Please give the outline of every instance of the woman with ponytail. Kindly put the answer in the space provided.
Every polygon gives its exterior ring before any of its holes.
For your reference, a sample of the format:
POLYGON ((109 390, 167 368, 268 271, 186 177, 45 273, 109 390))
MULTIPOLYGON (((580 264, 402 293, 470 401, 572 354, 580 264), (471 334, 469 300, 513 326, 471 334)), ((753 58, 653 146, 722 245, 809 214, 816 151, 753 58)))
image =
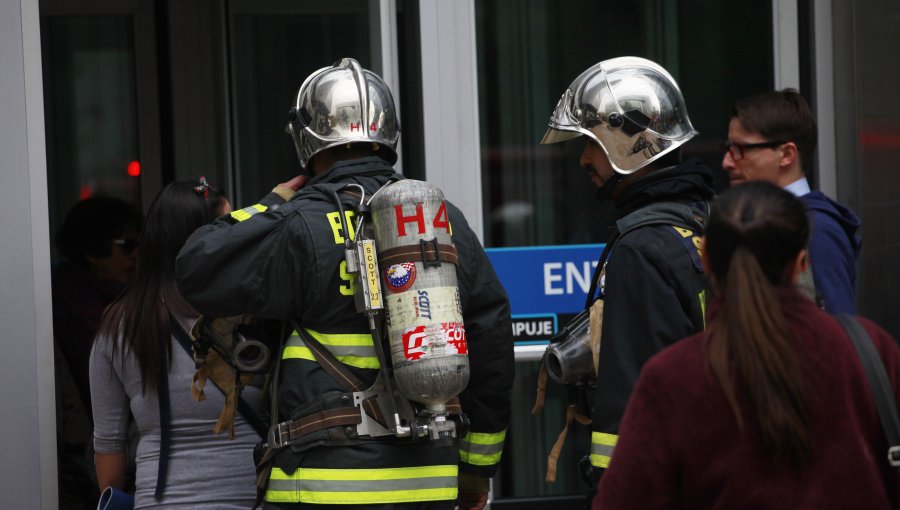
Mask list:
MULTIPOLYGON (((596 509, 640 508, 793 509, 900 508, 900 476, 886 459, 887 445, 868 383, 855 349, 838 322, 795 289, 796 277, 805 269, 809 222, 803 202, 768 182, 752 182, 736 186, 722 194, 712 208, 702 250, 704 266, 716 295, 707 312, 707 330, 673 345, 646 363, 624 416, 614 458, 592 505, 596 509)), ((900 350, 894 340, 876 324, 860 319, 883 359, 895 396, 900 395, 900 350)))

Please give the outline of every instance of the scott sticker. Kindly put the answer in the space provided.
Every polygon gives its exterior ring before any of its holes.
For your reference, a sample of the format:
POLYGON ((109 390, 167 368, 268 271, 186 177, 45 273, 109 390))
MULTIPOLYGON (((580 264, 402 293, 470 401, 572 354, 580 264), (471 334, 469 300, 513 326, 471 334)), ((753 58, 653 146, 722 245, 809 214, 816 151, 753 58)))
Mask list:
POLYGON ((414 361, 424 358, 447 355, 467 355, 467 346, 465 330, 463 324, 458 322, 445 323, 426 325, 420 325, 409 329, 402 334, 402 340, 405 360, 414 361))
POLYGON ((416 270, 415 263, 411 262, 403 262, 405 263, 395 264, 390 266, 385 270, 384 274, 388 289, 392 292, 398 293, 407 290, 414 283, 416 276, 416 270))

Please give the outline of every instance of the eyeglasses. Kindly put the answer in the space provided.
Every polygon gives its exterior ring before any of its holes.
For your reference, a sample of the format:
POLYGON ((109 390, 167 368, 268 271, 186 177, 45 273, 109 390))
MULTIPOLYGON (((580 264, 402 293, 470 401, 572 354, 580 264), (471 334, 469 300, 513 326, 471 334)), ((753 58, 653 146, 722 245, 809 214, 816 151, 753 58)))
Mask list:
POLYGON ((120 245, 122 250, 126 255, 130 254, 136 250, 139 246, 139 241, 135 239, 115 239, 110 242, 116 245, 120 245))
POLYGON ((768 141, 770 142, 751 143, 747 144, 727 142, 723 143, 723 149, 729 153, 734 161, 742 160, 745 156, 745 151, 749 149, 768 148, 775 148, 788 142, 785 141, 768 141))

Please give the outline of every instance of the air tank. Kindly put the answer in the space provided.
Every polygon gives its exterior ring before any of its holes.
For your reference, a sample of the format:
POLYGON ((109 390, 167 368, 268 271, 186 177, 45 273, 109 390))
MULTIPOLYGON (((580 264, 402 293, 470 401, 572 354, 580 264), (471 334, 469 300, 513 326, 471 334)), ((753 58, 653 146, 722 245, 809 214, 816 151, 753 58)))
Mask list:
POLYGON ((408 179, 396 182, 379 191, 370 204, 383 287, 389 343, 396 388, 405 398, 425 405, 428 411, 438 414, 446 414, 445 403, 465 389, 469 378, 469 361, 457 279, 456 255, 451 236, 452 231, 443 194, 439 188, 426 182, 408 179))

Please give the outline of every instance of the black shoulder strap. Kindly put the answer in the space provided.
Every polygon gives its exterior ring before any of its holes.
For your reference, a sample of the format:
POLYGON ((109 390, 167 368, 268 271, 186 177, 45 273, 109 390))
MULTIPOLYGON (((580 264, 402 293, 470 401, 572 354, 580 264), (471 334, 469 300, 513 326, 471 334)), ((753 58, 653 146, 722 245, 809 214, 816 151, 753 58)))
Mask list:
MULTIPOLYGON (((264 440, 267 437, 268 427, 265 423, 243 398, 239 396, 237 404, 238 411, 245 419, 264 440)), ((172 315, 171 320, 174 324, 172 328, 173 333, 179 343, 189 356, 193 357, 192 339, 175 317, 172 315)), ((211 377, 209 380, 224 394, 224 393, 211 377)))
POLYGON ((592 276, 590 285, 586 300, 585 309, 590 308, 596 298, 597 289, 599 285, 600 276, 604 267, 603 267, 610 253, 613 246, 620 235, 617 228, 611 235, 602 251, 596 267, 592 276))
MULTIPOLYGON (((154 495, 155 500, 160 500, 166 483, 168 468, 168 456, 171 434, 171 414, 168 378, 168 355, 167 342, 161 342, 159 352, 159 377, 157 390, 160 427, 160 445, 156 485, 154 495)), ((174 316, 170 316, 170 322, 178 323, 174 316)))
POLYGON ((840 314, 835 316, 852 341, 858 354, 872 392, 881 423, 888 441, 888 460, 890 464, 900 470, 900 422, 896 405, 895 397, 891 388, 885 367, 867 332, 854 317, 844 314, 840 314))

